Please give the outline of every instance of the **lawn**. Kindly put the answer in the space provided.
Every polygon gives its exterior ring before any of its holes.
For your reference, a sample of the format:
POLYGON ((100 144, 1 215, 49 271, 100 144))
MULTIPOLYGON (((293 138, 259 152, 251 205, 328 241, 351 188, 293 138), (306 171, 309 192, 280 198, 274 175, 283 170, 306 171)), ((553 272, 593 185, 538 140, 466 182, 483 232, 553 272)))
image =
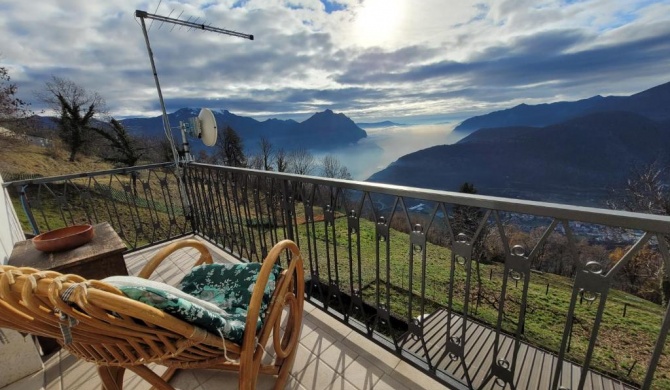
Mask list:
MULTIPOLYGON (((378 263, 374 222, 360 220, 360 234, 351 234, 353 256, 349 256, 349 232, 346 217, 335 219, 334 230, 330 226, 327 233, 323 222, 314 223, 314 228, 305 224, 299 226, 299 240, 303 251, 311 251, 312 267, 319 267, 319 278, 325 282, 337 282, 341 291, 348 293, 351 289, 350 274, 354 282, 353 289, 361 289, 365 302, 377 307, 377 298, 382 303, 389 301, 392 314, 407 321, 422 314, 429 314, 438 307, 448 305, 448 291, 451 279, 451 253, 448 248, 428 243, 426 247, 424 313, 421 312, 422 277, 421 252, 414 252, 414 266, 410 267, 410 237, 391 228, 388 242, 380 242, 380 259, 378 263), (412 286, 413 311, 408 310, 410 271, 413 275, 412 286), (308 245, 308 227, 315 235, 308 245), (385 255, 387 244, 390 248, 388 262, 385 255), (360 244, 360 268, 356 253, 360 244)), ((594 369, 635 384, 641 383, 658 335, 664 312, 663 307, 617 290, 611 290, 607 299, 591 365, 594 369)), ((561 276, 532 272, 530 278, 523 338, 528 343, 556 353, 560 347, 572 292, 572 280, 561 276)), ((481 322, 493 326, 497 323, 504 268, 500 263, 478 265, 472 265, 469 314, 481 322)), ((581 363, 585 356, 599 300, 577 302, 568 359, 581 363)), ((523 279, 516 284, 509 278, 502 327, 506 332, 515 333, 522 297, 523 279)), ((456 264, 454 282, 453 310, 462 312, 464 303, 466 275, 464 266, 456 264)), ((670 388, 670 360, 667 348, 657 368, 655 388, 670 388)))

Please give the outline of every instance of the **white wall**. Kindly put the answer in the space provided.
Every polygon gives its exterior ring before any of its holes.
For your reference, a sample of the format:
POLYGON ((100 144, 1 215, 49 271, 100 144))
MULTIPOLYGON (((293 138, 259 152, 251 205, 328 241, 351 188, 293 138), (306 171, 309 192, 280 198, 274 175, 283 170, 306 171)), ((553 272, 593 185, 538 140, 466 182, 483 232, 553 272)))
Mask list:
MULTIPOLYGON (((16 381, 42 369, 43 365, 35 344, 31 336, 23 336, 14 330, 0 329, 0 376, 0 388, 16 381)), ((15 243, 25 239, 16 214, 7 192, 2 186, 3 181, 0 175, 0 264, 6 264, 15 243)))
POLYGON ((18 219, 6 189, 2 187, 3 181, 0 175, 0 227, 2 227, 0 230, 0 264, 6 264, 13 248, 15 242, 25 239, 18 219))

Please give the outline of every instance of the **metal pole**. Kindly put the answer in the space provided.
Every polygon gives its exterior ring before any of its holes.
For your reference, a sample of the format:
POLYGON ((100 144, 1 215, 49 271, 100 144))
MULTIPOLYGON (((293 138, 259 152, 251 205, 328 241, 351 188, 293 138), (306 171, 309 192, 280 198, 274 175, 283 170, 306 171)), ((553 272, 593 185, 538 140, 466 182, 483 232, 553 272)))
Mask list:
POLYGON ((143 33, 149 57, 156 86, 162 112, 163 125, 165 133, 170 144, 177 167, 179 170, 178 164, 179 160, 173 137, 169 120, 166 110, 158 76, 152 52, 144 18, 142 15, 136 14, 140 19, 143 33))
POLYGON ((164 101, 156 68, 144 19, 143 15, 136 14, 140 19, 143 33, 150 61, 155 82, 162 112, 163 125, 166 136, 167 137, 174 156, 176 175, 183 202, 185 213, 187 217, 191 217, 191 207, 185 187, 184 182, 184 169, 180 166, 178 153, 176 149, 169 120, 164 101))

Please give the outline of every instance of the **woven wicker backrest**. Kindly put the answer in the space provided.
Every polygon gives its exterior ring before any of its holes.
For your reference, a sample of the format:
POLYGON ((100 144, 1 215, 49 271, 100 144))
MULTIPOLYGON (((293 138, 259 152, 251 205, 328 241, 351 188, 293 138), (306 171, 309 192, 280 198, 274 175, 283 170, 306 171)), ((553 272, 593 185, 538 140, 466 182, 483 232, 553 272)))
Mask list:
POLYGON ((109 365, 141 364, 168 359, 208 338, 206 332, 168 315, 157 309, 127 298, 113 286, 97 281, 88 281, 76 275, 62 275, 56 272, 6 266, 0 266, 0 326, 38 335, 55 338, 74 354, 83 359, 109 365))

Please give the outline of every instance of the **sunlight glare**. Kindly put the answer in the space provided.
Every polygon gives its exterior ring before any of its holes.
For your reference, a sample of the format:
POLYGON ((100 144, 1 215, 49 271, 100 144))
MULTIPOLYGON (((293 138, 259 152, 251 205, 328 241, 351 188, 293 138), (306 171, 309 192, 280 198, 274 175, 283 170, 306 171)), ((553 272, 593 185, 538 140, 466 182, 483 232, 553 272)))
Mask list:
POLYGON ((360 44, 365 46, 374 45, 381 45, 387 43, 391 43, 399 34, 398 29, 405 13, 405 2, 402 0, 365 0, 357 13, 355 25, 356 41, 360 44))

